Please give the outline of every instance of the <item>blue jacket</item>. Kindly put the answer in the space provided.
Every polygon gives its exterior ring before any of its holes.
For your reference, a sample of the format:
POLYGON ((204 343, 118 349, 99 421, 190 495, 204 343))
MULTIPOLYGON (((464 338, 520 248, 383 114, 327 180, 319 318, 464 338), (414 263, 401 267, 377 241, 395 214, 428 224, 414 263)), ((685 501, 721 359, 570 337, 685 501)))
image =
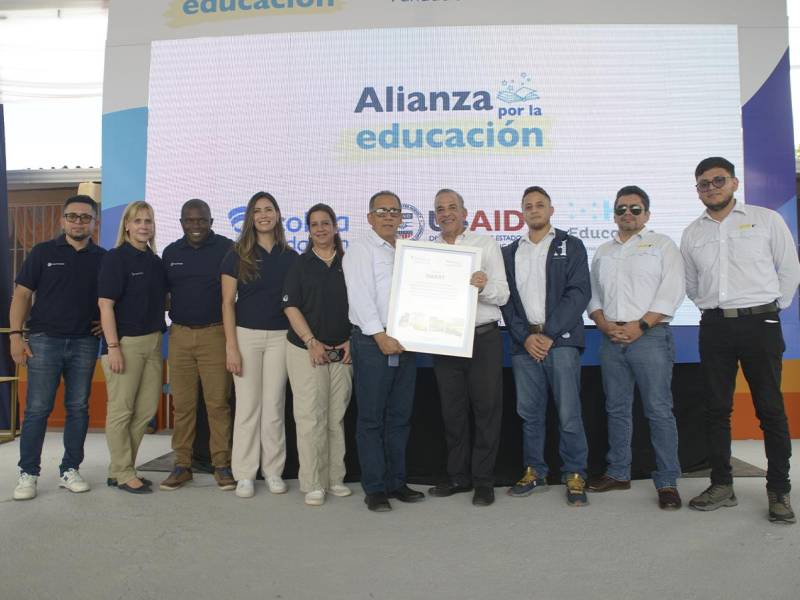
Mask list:
MULTIPOLYGON (((583 349, 585 345, 583 320, 582 315, 591 298, 590 275, 586 251, 583 243, 577 238, 555 228, 555 236, 548 250, 546 261, 546 293, 544 334, 554 340, 554 346, 573 346, 583 349)), ((511 354, 525 354, 524 343, 529 334, 529 323, 517 288, 515 268, 515 256, 519 246, 519 239, 511 244, 502 248, 502 252, 510 291, 509 302, 500 309, 511 337, 511 354)))

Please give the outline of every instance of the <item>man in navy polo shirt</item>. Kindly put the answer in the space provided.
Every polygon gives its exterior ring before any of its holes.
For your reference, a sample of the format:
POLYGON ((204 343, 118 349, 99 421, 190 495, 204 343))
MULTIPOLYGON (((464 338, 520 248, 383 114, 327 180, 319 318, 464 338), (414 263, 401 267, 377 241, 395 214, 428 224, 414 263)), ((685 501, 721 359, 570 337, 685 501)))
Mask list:
POLYGON ((220 489, 233 490, 237 486, 231 471, 231 420, 229 404, 231 377, 226 368, 226 350, 221 308, 220 264, 234 242, 211 231, 213 222, 208 204, 202 200, 192 199, 183 204, 180 220, 185 236, 165 248, 163 256, 171 298, 170 315, 172 322, 169 339, 170 388, 172 393, 175 421, 172 442, 176 463, 171 474, 160 485, 161 490, 176 490, 192 479, 192 450, 196 433, 196 414, 198 394, 198 384, 202 385, 203 396, 207 410, 210 435, 210 448, 215 478, 220 489))
POLYGON ((18 275, 10 309, 10 348, 13 360, 20 366, 28 366, 28 380, 26 405, 21 435, 18 483, 12 495, 16 501, 36 498, 42 448, 48 419, 53 409, 56 391, 63 375, 64 382, 64 400, 66 416, 63 437, 65 451, 59 468, 61 476, 59 486, 74 492, 87 492, 91 487, 80 475, 79 468, 84 456, 84 444, 88 426, 88 402, 93 374, 98 353, 99 317, 97 302, 97 279, 101 260, 105 250, 94 244, 91 238, 97 222, 97 205, 89 196, 77 195, 65 200, 61 223, 64 233, 56 238, 36 245, 28 255, 18 275), (27 319, 27 330, 22 329, 27 319))

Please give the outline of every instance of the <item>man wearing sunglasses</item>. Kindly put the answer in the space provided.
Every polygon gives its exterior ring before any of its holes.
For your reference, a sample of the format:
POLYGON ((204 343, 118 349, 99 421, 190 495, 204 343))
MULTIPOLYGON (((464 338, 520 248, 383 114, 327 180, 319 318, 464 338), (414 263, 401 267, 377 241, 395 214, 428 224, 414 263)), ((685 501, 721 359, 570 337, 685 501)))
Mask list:
POLYGON ((701 368, 708 385, 708 401, 706 409, 706 428, 711 477, 711 486, 689 502, 691 508, 707 511, 736 505, 730 461, 730 421, 737 370, 740 362, 749 387, 762 430, 768 463, 767 490, 770 522, 794 523, 796 519, 790 503, 790 468, 791 443, 780 384, 784 346, 779 311, 790 305, 800 282, 800 268, 795 243, 785 221, 774 210, 746 204, 735 196, 739 183, 732 163, 721 157, 710 157, 700 162, 695 171, 697 193, 707 210, 683 232, 681 250, 685 261, 687 294, 702 312, 699 337, 701 368))
POLYGON ((48 419, 53 409, 58 385, 64 378, 64 403, 66 415, 63 434, 64 453, 60 466, 59 486, 76 493, 89 491, 90 487, 78 471, 84 456, 84 444, 88 426, 88 403, 98 350, 100 329, 97 299, 97 281, 100 264, 105 250, 94 244, 91 238, 96 226, 97 204, 89 196, 77 195, 65 200, 61 222, 63 233, 55 239, 35 245, 26 258, 18 275, 9 314, 11 355, 17 365, 28 367, 28 382, 25 411, 21 434, 18 483, 13 493, 14 500, 28 500, 36 497, 42 450, 48 419))
POLYGON ((650 200, 645 191, 636 186, 625 186, 617 192, 613 217, 618 229, 613 238, 599 247, 593 257, 591 272, 592 296, 587 312, 604 335, 601 343, 600 358, 608 421, 608 466, 605 474, 589 481, 589 492, 602 492, 630 489, 632 414, 635 385, 639 389, 656 457, 656 468, 652 476, 658 495, 659 508, 680 509, 682 502, 676 486, 681 472, 678 456, 678 436, 674 414, 671 387, 674 358, 674 344, 669 324, 685 294, 683 261, 676 245, 668 236, 645 229, 650 217, 650 200))
POLYGON ((559 452, 562 460, 561 479, 566 485, 566 500, 569 506, 582 506, 588 504, 585 488, 588 448, 582 419, 580 395, 580 355, 584 347, 584 328, 582 315, 590 299, 590 277, 585 247, 579 239, 553 227, 550 222, 554 211, 549 194, 538 185, 524 190, 521 207, 529 232, 502 250, 510 296, 509 302, 501 308, 511 339, 512 367, 517 391, 517 410, 523 421, 523 447, 525 470, 521 478, 509 491, 510 496, 523 497, 547 488, 548 465, 544 458, 547 404, 551 394, 559 415, 559 452))
POLYGON ((391 191, 380 191, 370 198, 367 219, 372 228, 365 237, 350 244, 342 262, 347 290, 350 321, 353 325, 351 344, 355 389, 358 411, 356 436, 361 473, 361 482, 368 510, 379 512, 391 511, 390 497, 406 503, 422 501, 425 494, 407 487, 405 457, 413 405, 416 376, 416 354, 406 351, 398 341, 386 334, 397 232, 402 221, 402 209, 399 197, 391 191))

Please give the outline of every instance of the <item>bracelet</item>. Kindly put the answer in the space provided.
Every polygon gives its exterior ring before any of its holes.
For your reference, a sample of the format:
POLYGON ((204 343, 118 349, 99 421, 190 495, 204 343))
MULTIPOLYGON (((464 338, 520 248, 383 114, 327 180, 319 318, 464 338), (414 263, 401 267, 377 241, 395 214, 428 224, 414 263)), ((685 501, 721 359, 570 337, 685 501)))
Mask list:
POLYGON ((107 347, 110 348, 119 348, 120 346, 121 345, 117 342, 118 343, 107 343, 107 347))
POLYGON ((8 332, 8 335, 13 335, 15 334, 24 335, 25 331, 23 330, 13 330, 8 332))
POLYGON ((310 343, 317 340, 315 338, 313 335, 307 339, 304 343, 308 349, 310 343))

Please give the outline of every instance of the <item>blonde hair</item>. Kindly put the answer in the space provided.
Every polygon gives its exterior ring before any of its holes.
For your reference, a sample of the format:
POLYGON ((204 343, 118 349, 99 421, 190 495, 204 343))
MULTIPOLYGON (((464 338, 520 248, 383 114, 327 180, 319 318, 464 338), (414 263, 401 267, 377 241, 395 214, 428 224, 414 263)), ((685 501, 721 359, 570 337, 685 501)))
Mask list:
POLYGON ((154 231, 153 236, 148 243, 149 248, 155 253, 157 252, 155 233, 155 220, 153 207, 148 203, 144 201, 136 201, 128 204, 120 220, 115 247, 119 247, 130 240, 126 230, 126 225, 128 221, 134 219, 139 211, 145 210, 149 212, 152 219, 154 231))

